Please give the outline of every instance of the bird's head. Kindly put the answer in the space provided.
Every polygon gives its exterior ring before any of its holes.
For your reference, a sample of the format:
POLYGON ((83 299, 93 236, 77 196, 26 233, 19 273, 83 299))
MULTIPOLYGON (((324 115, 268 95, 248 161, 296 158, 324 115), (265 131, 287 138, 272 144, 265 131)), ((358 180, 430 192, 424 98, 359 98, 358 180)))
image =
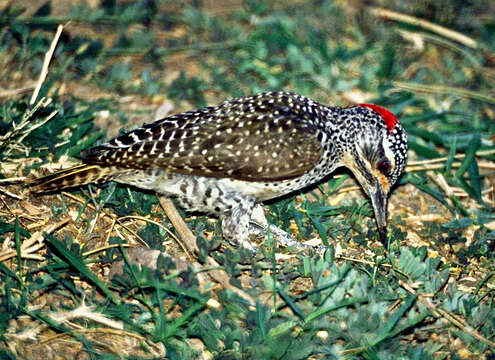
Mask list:
POLYGON ((371 199, 381 240, 384 244, 386 240, 388 194, 402 172, 406 163, 407 151, 407 136, 404 130, 393 113, 378 105, 361 104, 347 109, 351 111, 351 117, 349 121, 357 125, 352 125, 353 129, 350 150, 344 157, 344 165, 350 169, 371 199))

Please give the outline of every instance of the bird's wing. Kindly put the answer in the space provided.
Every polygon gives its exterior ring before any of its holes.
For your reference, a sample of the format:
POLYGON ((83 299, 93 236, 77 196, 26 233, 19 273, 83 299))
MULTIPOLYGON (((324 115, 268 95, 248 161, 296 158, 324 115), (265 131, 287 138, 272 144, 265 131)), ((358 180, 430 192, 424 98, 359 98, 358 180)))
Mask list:
POLYGON ((130 132, 85 152, 83 156, 85 163, 102 164, 130 168, 161 168, 167 171, 182 174, 230 178, 251 181, 274 181, 294 178, 303 175, 317 164, 323 152, 321 145, 316 136, 316 129, 307 112, 294 102, 301 98, 291 99, 289 93, 272 93, 243 98, 200 110, 171 116, 130 132))

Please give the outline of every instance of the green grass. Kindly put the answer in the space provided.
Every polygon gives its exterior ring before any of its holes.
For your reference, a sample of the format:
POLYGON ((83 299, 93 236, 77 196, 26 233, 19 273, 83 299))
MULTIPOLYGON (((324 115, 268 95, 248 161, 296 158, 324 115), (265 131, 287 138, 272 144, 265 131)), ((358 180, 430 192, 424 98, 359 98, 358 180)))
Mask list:
POLYGON ((206 216, 181 213, 199 241, 199 260, 194 267, 182 267, 178 258, 184 254, 165 230, 176 233, 152 194, 113 184, 102 188, 89 187, 38 197, 23 192, 21 185, 0 184, 1 209, 0 216, 0 358, 36 358, 48 345, 58 354, 74 357, 80 351, 90 358, 166 358, 267 359, 491 359, 495 357, 495 242, 493 200, 495 112, 494 31, 493 5, 480 1, 392 2, 389 9, 430 21, 473 38, 479 46, 475 50, 444 36, 398 21, 383 21, 373 16, 367 6, 353 8, 341 2, 291 2, 246 1, 224 12, 195 6, 175 7, 170 1, 106 2, 95 8, 79 5, 63 15, 46 5, 28 17, 18 5, 5 6, 0 13, 0 88, 17 89, 36 81, 57 25, 69 21, 58 44, 38 100, 45 96, 52 101, 29 105, 30 93, 3 97, 0 106, 0 178, 38 174, 49 162, 75 160, 83 149, 105 140, 111 124, 99 121, 102 111, 121 124, 152 122, 147 106, 167 99, 175 105, 174 111, 187 110, 253 92, 287 89, 329 104, 346 105, 356 102, 378 102, 397 114, 409 135, 410 165, 392 196, 414 198, 393 200, 388 251, 379 245, 370 203, 348 195, 336 204, 330 203, 352 179, 345 171, 314 188, 265 205, 268 220, 302 241, 317 237, 329 248, 322 254, 275 248, 272 239, 266 239, 255 260, 246 250, 231 247, 222 240, 219 224, 206 216), (142 242, 161 251, 156 270, 134 265, 125 244, 142 242), (211 280, 205 283, 201 276, 211 271, 208 259, 214 258, 233 286, 242 289, 254 302, 211 280), (103 272, 118 260, 124 261, 124 272, 111 280, 103 272), (163 226, 135 220, 116 220, 127 215, 147 216, 163 226), (420 49, 407 39, 415 31, 425 41, 420 49), (423 219, 410 223, 411 216, 440 214, 439 220, 423 219), (422 161, 444 157, 433 170, 422 161), (66 219, 64 226, 54 229, 49 226, 66 219), (40 245, 27 249, 29 241, 40 245))

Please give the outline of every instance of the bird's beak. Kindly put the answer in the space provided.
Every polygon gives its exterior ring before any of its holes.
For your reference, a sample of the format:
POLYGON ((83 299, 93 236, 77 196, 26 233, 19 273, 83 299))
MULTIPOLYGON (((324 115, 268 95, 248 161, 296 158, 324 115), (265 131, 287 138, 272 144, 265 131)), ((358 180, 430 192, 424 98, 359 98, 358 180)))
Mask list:
POLYGON ((388 200, 386 195, 384 195, 380 182, 377 181, 376 186, 369 186, 368 188, 375 215, 378 230, 381 242, 386 246, 387 240, 387 208, 388 200))

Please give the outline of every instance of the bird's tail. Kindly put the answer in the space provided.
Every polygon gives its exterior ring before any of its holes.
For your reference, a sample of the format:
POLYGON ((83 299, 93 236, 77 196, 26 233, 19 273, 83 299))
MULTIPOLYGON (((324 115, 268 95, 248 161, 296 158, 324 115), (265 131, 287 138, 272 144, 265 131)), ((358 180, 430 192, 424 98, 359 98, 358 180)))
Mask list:
POLYGON ((38 178, 28 184, 32 193, 50 192, 66 188, 84 185, 92 183, 101 183, 109 181, 113 179, 117 173, 117 170, 113 167, 102 167, 98 165, 93 165, 83 164, 74 167, 59 171, 47 176, 38 178))

